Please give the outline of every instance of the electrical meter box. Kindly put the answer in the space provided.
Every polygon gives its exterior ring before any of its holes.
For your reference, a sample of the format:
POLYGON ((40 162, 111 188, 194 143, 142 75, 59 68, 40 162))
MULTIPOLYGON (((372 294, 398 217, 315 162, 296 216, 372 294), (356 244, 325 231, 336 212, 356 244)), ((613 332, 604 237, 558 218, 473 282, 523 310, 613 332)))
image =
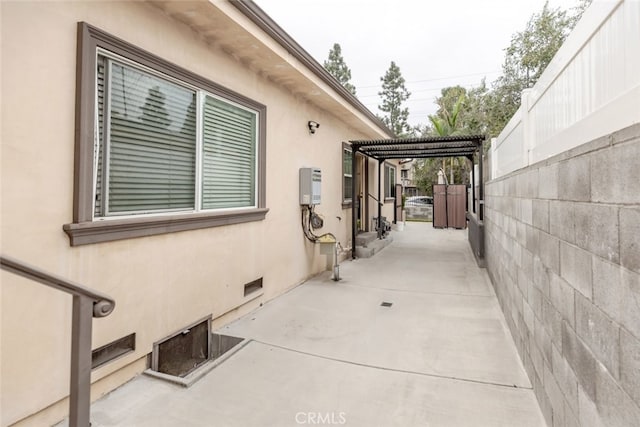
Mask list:
POLYGON ((300 186, 300 205, 318 205, 321 201, 321 170, 318 168, 302 168, 299 170, 300 186))

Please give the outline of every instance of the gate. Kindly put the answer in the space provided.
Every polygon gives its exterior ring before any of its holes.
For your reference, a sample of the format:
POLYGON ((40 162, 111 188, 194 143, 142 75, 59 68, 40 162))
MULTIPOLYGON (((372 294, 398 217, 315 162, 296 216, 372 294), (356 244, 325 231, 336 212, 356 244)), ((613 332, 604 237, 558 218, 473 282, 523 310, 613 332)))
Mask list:
POLYGON ((466 228, 466 185, 450 185, 438 184, 433 186, 434 202, 434 209, 433 226, 437 228, 446 228, 450 227, 460 229, 466 228))
POLYGON ((440 228, 448 228, 447 213, 447 186, 443 184, 437 184, 433 186, 433 227, 440 228))

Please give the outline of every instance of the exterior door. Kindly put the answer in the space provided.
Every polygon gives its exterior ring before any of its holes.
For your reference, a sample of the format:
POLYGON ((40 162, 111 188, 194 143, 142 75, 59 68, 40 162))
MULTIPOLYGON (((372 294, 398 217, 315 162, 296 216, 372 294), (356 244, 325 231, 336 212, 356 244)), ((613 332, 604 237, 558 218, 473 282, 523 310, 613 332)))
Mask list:
POLYGON ((395 187, 395 202, 394 219, 394 223, 396 223, 403 220, 402 217, 402 185, 400 184, 396 184, 395 187))

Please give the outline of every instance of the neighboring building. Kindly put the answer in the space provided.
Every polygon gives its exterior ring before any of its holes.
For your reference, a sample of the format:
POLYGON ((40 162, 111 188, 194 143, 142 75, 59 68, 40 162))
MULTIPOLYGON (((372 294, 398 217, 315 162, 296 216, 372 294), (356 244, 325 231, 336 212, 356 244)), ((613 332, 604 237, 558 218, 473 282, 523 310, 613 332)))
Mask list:
POLYGON ((422 193, 417 187, 415 176, 415 170, 414 166, 415 162, 415 159, 409 159, 400 161, 401 184, 403 185, 404 193, 407 197, 418 196, 422 193))
MULTIPOLYGON (((361 229, 369 229, 376 209, 378 163, 361 157, 363 176, 352 177, 346 140, 390 138, 392 133, 253 3, 221 1, 182 2, 2 2, 2 253, 115 297, 116 309, 109 317, 93 320, 93 349, 135 332, 135 350, 92 371, 94 400, 146 369, 153 343, 205 316, 212 316, 214 329, 252 310, 327 268, 327 255, 303 237, 298 182, 299 168, 312 166, 322 169, 322 201, 315 211, 324 217, 322 232, 333 232, 344 249, 351 247, 351 185, 359 186, 361 229), (262 288, 245 296, 245 285, 262 278, 262 288), (308 121, 321 125, 312 135, 308 121)), ((71 297, 2 271, 1 380, 2 424, 47 425, 62 419, 67 412, 71 310, 71 297)), ((401 182, 396 162, 385 165, 385 216, 393 218, 394 183, 401 182)))

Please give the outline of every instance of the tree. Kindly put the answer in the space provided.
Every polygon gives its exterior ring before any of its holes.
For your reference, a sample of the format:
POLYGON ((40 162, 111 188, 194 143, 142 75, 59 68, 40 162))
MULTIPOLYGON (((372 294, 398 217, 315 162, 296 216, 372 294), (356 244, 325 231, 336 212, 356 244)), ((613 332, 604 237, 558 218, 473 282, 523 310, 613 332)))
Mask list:
POLYGON ((442 159, 436 158, 428 158, 426 159, 421 159, 416 161, 413 166, 414 170, 415 184, 418 189, 423 193, 430 196, 433 196, 433 185, 437 183, 437 176, 438 172, 441 168, 442 159))
MULTIPOLYGON (((466 98, 457 118, 457 129, 460 134, 484 134, 491 138, 497 136, 520 106, 522 91, 536 83, 570 32, 575 26, 592 0, 578 0, 578 5, 567 11, 551 9, 547 2, 540 12, 532 15, 523 31, 515 33, 512 37, 510 45, 505 49, 505 57, 501 76, 488 88, 484 78, 478 87, 467 89, 460 86, 449 87, 442 90, 441 95, 436 101, 438 109, 435 115, 438 125, 446 123, 445 111, 452 113, 454 104, 463 93, 466 98)), ((431 122, 424 125, 419 125, 413 128, 414 134, 423 136, 437 135, 438 131, 432 126, 436 124, 431 122)))
POLYGON ((142 113, 140 117, 141 120, 153 126, 167 128, 170 126, 171 122, 165 103, 166 95, 161 90, 159 86, 154 86, 148 90, 148 94, 145 100, 145 104, 141 107, 142 113))
POLYGON ((429 115, 428 117, 437 135, 442 136, 455 135, 453 134, 459 133, 459 125, 458 118, 460 117, 460 113, 466 94, 466 90, 459 86, 448 88, 442 90, 442 96, 435 101, 440 107, 435 115, 429 115), (450 103, 451 99, 449 94, 458 95, 456 100, 451 106, 450 103))
POLYGON ((469 89, 467 92, 465 103, 465 107, 462 113, 463 115, 461 129, 461 134, 475 135, 486 134, 488 130, 488 115, 485 101, 489 91, 486 81, 483 77, 479 86, 469 89))
POLYGON ((405 79, 403 78, 399 67, 392 61, 389 68, 383 77, 379 78, 382 82, 382 90, 378 94, 382 99, 382 104, 377 107, 386 114, 380 119, 393 131, 396 136, 404 136, 413 131, 408 122, 408 117, 409 113, 408 108, 402 108, 403 102, 409 98, 410 93, 405 86, 405 79))
POLYGON ((332 49, 330 49, 328 59, 323 64, 324 68, 337 79, 339 83, 354 95, 356 95, 356 88, 350 83, 351 77, 351 71, 346 64, 342 55, 340 43, 335 43, 332 49))
MULTIPOLYGON (((483 116, 482 99, 487 90, 483 80, 481 86, 468 91, 464 87, 458 86, 449 87, 442 89, 441 94, 435 102, 438 106, 436 114, 428 116, 431 126, 425 129, 431 131, 427 134, 423 134, 423 136, 435 135, 440 136, 446 136, 460 134, 481 134, 483 130, 483 116)), ((440 169, 446 171, 446 164, 445 159, 428 159, 417 162, 415 166, 416 185, 423 191, 430 195, 432 186, 436 182, 437 174, 440 169)), ((470 167, 464 158, 451 158, 449 169, 449 183, 467 183, 470 167)))
MULTIPOLYGON (((498 135, 519 107, 522 90, 531 87, 536 83, 551 60, 592 0, 579 0, 578 5, 567 12, 556 9, 552 10, 546 3, 541 12, 532 15, 524 31, 514 34, 510 45, 507 49, 503 66, 503 75, 488 89, 484 78, 479 86, 471 89, 456 86, 443 89, 436 101, 438 109, 435 115, 429 117, 429 124, 415 126, 414 131, 420 136, 460 134, 484 134, 490 137, 498 135), (462 95, 465 99, 460 102, 462 95)), ((436 179, 438 170, 445 167, 441 159, 427 159, 418 161, 414 164, 417 187, 429 194, 436 179)), ((465 182, 468 175, 468 163, 459 161, 449 169, 453 174, 452 182, 465 182)), ((489 148, 485 143, 485 150, 489 148)))
POLYGON ((593 0, 578 0, 578 4, 570 9, 573 13, 569 13, 569 26, 571 30, 574 28, 584 12, 591 4, 593 0))
POLYGON ((503 73, 494 84, 493 89, 486 97, 485 101, 489 124, 488 131, 492 136, 496 136, 504 127, 520 106, 522 91, 533 86, 538 80, 586 8, 592 0, 581 0, 578 6, 574 8, 575 13, 571 14, 558 8, 550 9, 548 2, 544 5, 542 11, 532 16, 529 20, 525 29, 513 35, 510 44, 505 50, 506 55, 502 68, 503 73))
MULTIPOLYGON (((461 114, 467 90, 459 86, 444 88, 441 93, 443 95, 435 101, 440 106, 436 114, 428 116, 435 132, 439 136, 446 136, 460 134, 461 114), (455 96, 458 98, 451 104, 455 96)), ((449 184, 456 182, 455 178, 458 177, 457 182, 463 182, 465 176, 468 168, 466 166, 464 161, 460 162, 459 158, 450 158, 450 173, 449 184)), ((443 172, 446 170, 445 159, 442 159, 442 168, 443 172)))

